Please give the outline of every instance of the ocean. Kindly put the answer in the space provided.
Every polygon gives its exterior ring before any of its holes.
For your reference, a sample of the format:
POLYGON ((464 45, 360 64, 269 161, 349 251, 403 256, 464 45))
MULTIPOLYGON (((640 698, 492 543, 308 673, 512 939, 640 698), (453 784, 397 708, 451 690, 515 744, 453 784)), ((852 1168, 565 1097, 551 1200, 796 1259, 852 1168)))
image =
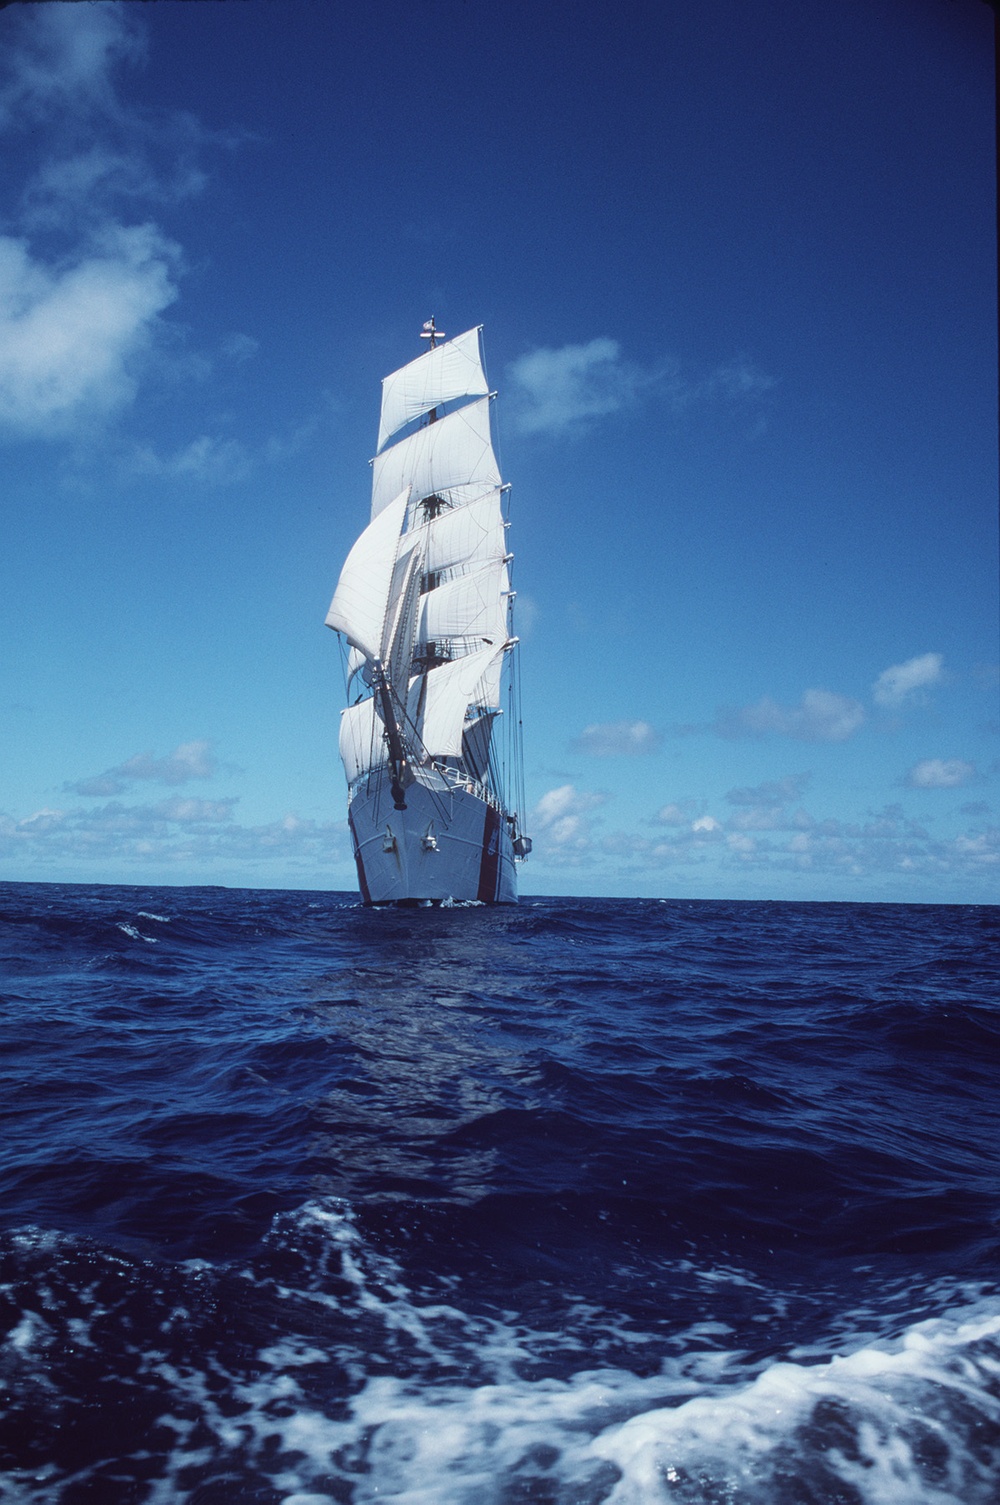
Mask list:
POLYGON ((517 906, 366 911, 350 893, 10 884, 0 886, 3 1110, 0 1252, 0 1502, 22 1505, 328 1505, 980 1505, 1000 1501, 1000 1002, 1000 909, 988 907, 526 898, 517 906))

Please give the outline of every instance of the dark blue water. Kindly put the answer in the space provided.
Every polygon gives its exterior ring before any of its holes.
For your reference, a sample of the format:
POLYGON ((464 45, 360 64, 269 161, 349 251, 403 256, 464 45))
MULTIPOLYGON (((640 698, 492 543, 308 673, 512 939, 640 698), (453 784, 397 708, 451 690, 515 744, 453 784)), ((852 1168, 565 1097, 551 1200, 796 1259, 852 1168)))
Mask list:
POLYGON ((0 1247, 0 1501, 68 1505, 322 1505, 393 1500, 401 1505, 952 1505, 1000 1501, 1000 1006, 997 995, 1000 909, 973 907, 527 899, 516 909, 365 911, 347 894, 6 884, 0 887, 3 1111, 0 1247))

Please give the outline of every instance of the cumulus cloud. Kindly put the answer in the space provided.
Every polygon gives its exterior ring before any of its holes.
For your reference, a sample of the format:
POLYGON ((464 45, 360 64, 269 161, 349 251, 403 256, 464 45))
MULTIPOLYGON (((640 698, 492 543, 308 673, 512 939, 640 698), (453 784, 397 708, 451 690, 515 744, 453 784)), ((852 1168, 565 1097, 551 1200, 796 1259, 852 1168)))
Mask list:
POLYGON ((662 737, 648 722, 637 720, 587 725, 573 744, 574 750, 595 756, 608 756, 635 755, 655 752, 660 748, 662 737))
MULTIPOLYGON (((805 691, 798 706, 785 707, 766 695, 754 704, 743 707, 722 707, 708 730, 725 739, 760 738, 776 735, 809 742, 844 741, 853 735, 865 721, 865 711, 857 700, 823 689, 810 689, 805 691)), ((680 728, 685 732, 702 728, 680 728)))
POLYGON ((199 190, 205 180, 193 160, 205 137, 191 116, 148 116, 123 102, 117 88, 118 70, 143 54, 143 30, 124 5, 97 4, 26 6, 24 15, 5 17, 7 46, 0 58, 0 130, 15 146, 26 175, 21 199, 0 238, 0 430, 9 437, 61 437, 100 422, 131 404, 164 332, 163 314, 178 297, 180 248, 148 217, 149 204, 176 200, 199 190))
POLYGON ((140 753, 102 774, 64 785, 65 792, 91 797, 112 797, 126 792, 135 781, 149 780, 170 786, 182 784, 192 779, 208 779, 217 772, 217 764, 209 740, 200 739, 180 744, 173 752, 164 757, 157 758, 151 751, 140 753))
POLYGON ((977 777, 977 770, 975 764, 959 759, 945 759, 933 758, 918 762, 905 776, 904 783, 910 788, 929 789, 952 788, 961 787, 973 782, 977 777))
POLYGON ((536 349, 514 360, 507 369, 507 392, 514 423, 523 433, 563 433, 583 429, 598 420, 633 406, 646 394, 656 395, 677 413, 707 401, 745 402, 759 396, 774 385, 773 380, 744 360, 731 361, 701 379, 685 378, 676 360, 668 357, 657 367, 645 368, 624 356, 619 341, 602 335, 586 343, 536 349))
POLYGON ((653 817, 657 823, 673 827, 681 827, 688 826, 703 813, 703 802, 690 799, 685 799, 662 806, 653 817))
POLYGON ((897 708, 910 701, 921 691, 940 681, 942 676, 943 656, 939 653, 928 653, 910 659, 901 664, 890 666, 879 675, 872 688, 874 703, 887 708, 897 708))
POLYGON ((539 801, 532 813, 530 825, 533 834, 538 833, 544 837, 546 844, 557 847, 581 849, 589 844, 589 824, 585 818, 587 813, 605 804, 610 796, 602 792, 577 790, 571 783, 549 790, 539 801))
POLYGON ((131 401, 137 389, 138 360, 149 347, 156 318, 174 299, 177 293, 170 274, 177 250, 150 224, 132 227, 108 226, 98 240, 69 263, 50 268, 32 256, 25 241, 0 236, 0 425, 24 433, 57 433, 81 418, 103 415, 131 401))

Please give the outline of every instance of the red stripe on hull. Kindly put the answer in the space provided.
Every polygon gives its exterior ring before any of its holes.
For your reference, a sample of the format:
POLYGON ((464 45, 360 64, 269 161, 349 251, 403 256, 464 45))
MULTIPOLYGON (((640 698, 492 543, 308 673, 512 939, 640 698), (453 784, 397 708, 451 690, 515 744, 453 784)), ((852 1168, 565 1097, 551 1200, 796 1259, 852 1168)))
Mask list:
POLYGON ((500 845, 501 819, 498 811, 492 806, 487 806, 484 830, 483 845, 477 897, 481 902, 496 903, 500 862, 500 845))
POLYGON ((363 903, 367 905, 371 903, 370 893, 365 873, 357 835, 351 811, 348 810, 348 821, 351 834, 360 890, 363 903))

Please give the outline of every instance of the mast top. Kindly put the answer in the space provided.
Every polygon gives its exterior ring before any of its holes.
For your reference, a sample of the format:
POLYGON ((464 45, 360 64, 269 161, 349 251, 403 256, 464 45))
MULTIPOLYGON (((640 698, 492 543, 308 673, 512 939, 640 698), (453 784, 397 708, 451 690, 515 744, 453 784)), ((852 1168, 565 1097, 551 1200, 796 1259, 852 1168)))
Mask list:
POLYGON ((445 333, 436 329, 435 318, 433 315, 429 320, 424 322, 420 338, 430 341, 428 349, 432 350, 435 348, 437 339, 446 339, 445 333))

